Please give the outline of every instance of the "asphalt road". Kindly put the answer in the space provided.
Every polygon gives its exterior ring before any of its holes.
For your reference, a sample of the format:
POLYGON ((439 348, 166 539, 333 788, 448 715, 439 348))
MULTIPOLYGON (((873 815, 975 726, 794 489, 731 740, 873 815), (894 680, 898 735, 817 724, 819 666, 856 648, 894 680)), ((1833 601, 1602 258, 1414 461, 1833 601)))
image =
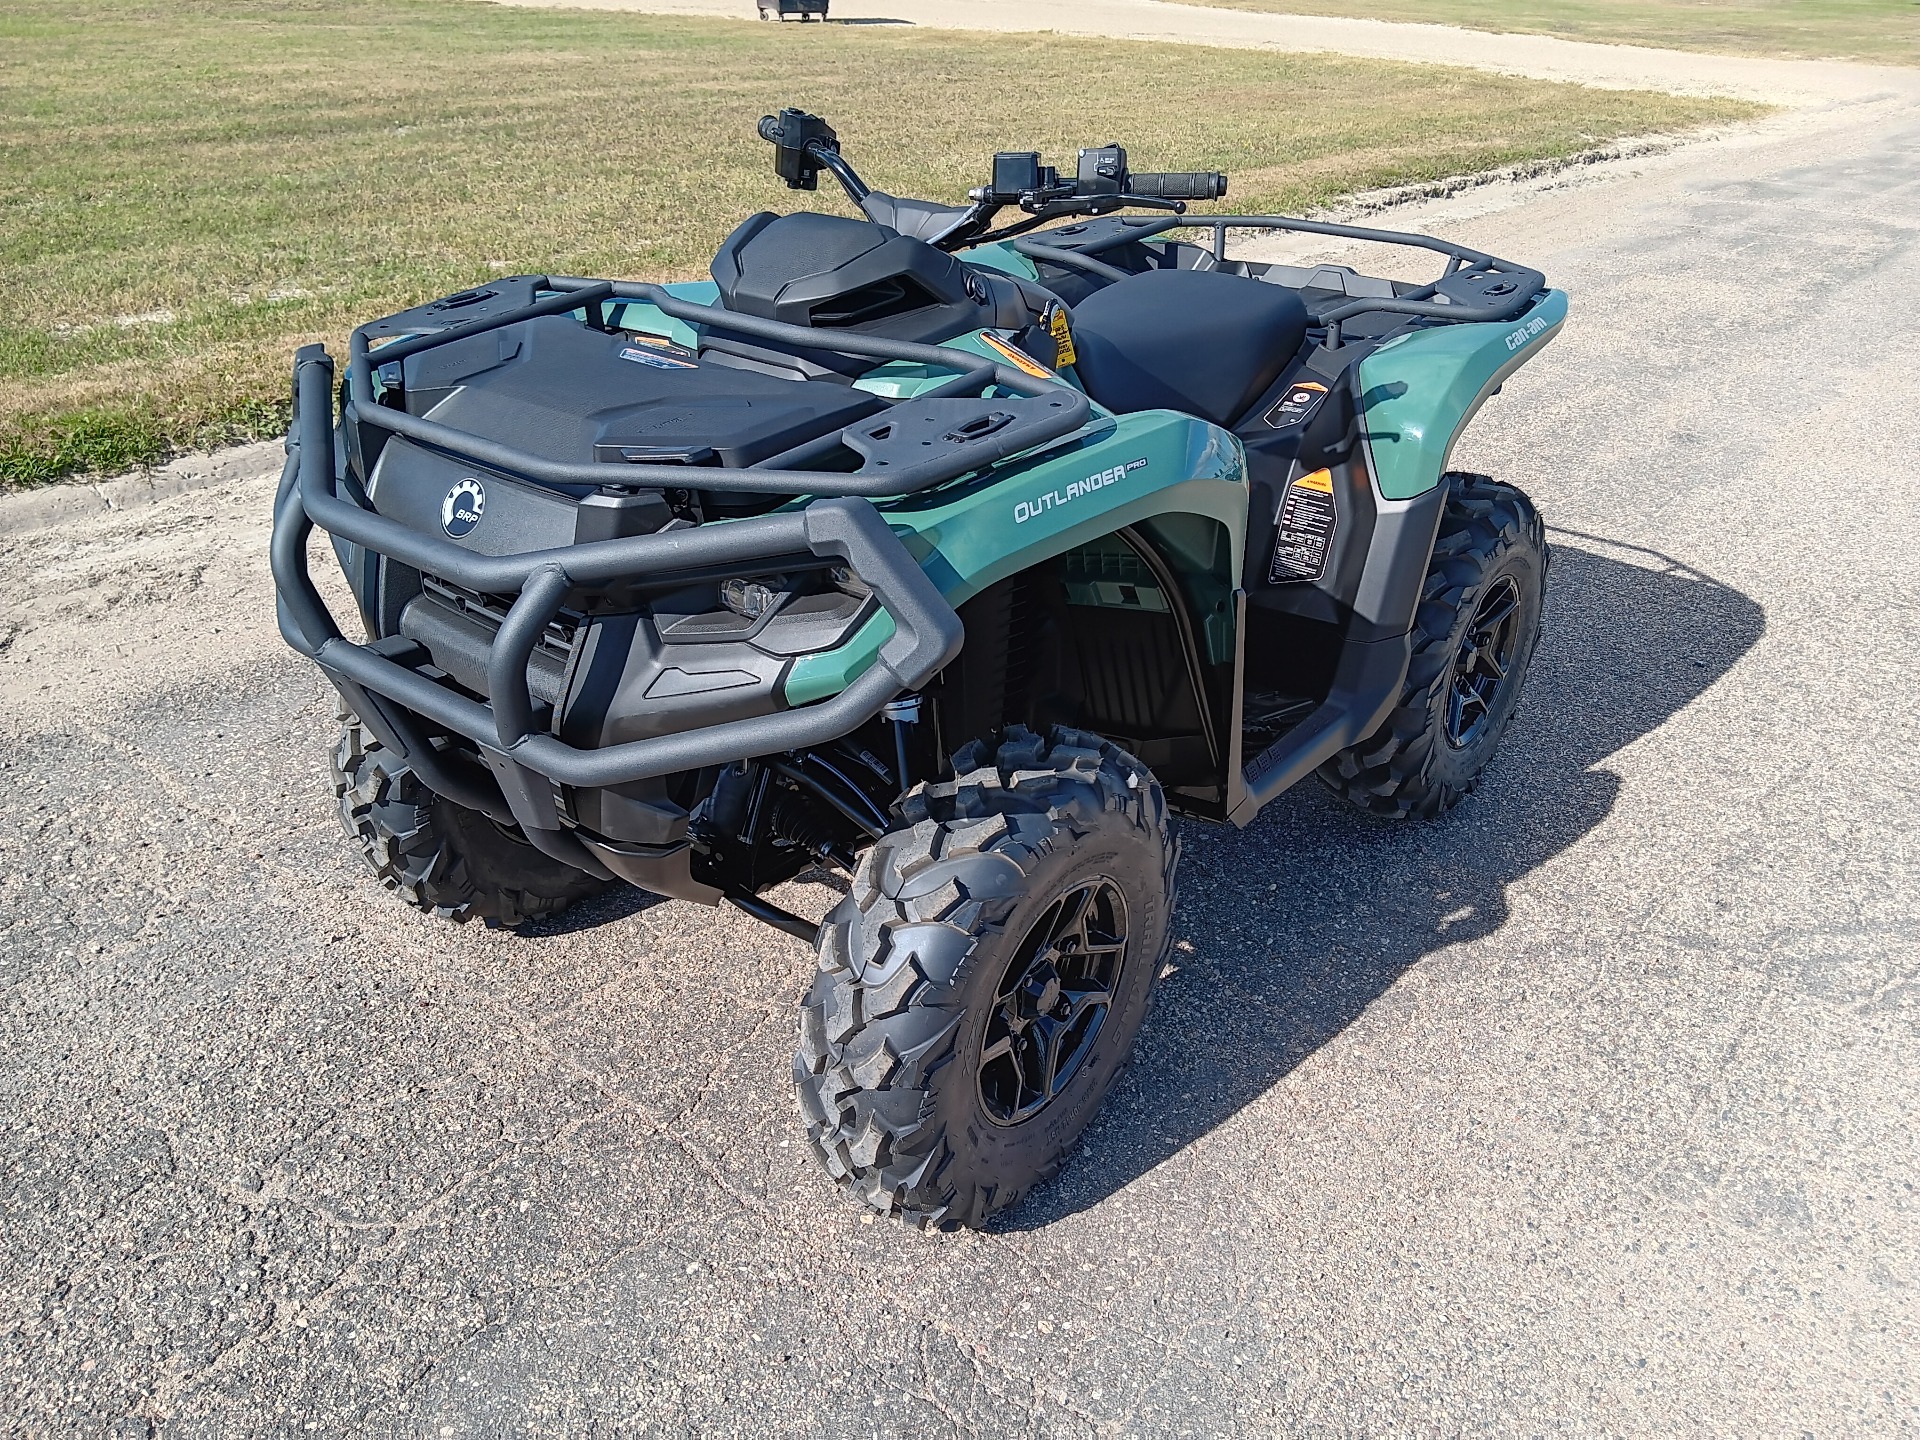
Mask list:
POLYGON ((1305 787, 1242 833, 1190 827, 1178 956, 1134 1066, 1069 1170, 993 1233, 926 1237, 862 1215, 807 1159, 784 1074, 809 951, 738 916, 624 897, 521 936, 423 920, 378 891, 335 834, 321 760, 332 722, 324 685, 273 638, 263 555, 269 479, 0 539, 0 1426, 18 1434, 595 1433, 868 1435, 1458 1431, 1911 1431, 1916 1425, 1920 960, 1920 509, 1912 463, 1920 442, 1920 111, 1894 102, 1825 114, 1563 190, 1461 198, 1426 217, 1542 267, 1574 296, 1574 322, 1479 418, 1459 460, 1528 486, 1557 528, 1547 634, 1517 725, 1481 794, 1437 825, 1382 829, 1305 787))

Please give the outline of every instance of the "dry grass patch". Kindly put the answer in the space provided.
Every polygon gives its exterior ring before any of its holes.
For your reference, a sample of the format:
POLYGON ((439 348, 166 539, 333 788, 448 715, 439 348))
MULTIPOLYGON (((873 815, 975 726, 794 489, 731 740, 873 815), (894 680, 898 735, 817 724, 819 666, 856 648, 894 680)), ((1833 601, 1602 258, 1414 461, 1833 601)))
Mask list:
POLYGON ((657 278, 695 276, 732 225, 755 209, 811 203, 777 186, 754 120, 788 102, 830 115, 871 181, 896 193, 959 197, 998 147, 1068 151, 1117 137, 1144 168, 1221 168, 1242 174, 1233 206, 1299 210, 1351 191, 1576 152, 1622 136, 1748 117, 1757 106, 1530 82, 1443 68, 1061 38, 841 27, 779 27, 426 0, 9 1, 0 18, 0 271, 13 303, 0 322, 0 486, 152 461, 170 450, 269 433, 284 422, 287 360, 297 344, 503 271, 543 271, 657 278))

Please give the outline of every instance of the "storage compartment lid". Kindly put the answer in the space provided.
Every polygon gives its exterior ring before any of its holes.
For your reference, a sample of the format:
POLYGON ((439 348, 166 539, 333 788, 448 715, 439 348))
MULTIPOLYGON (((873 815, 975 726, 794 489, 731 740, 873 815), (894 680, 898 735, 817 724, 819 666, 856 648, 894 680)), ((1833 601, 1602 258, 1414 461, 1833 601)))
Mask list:
POLYGON ((474 435, 556 461, 582 463, 630 451, 638 458, 683 452, 689 460, 707 458, 724 467, 748 466, 871 415, 884 405, 879 398, 839 383, 790 380, 704 362, 676 348, 596 331, 564 315, 537 318, 454 345, 424 352, 405 361, 409 410, 474 435))

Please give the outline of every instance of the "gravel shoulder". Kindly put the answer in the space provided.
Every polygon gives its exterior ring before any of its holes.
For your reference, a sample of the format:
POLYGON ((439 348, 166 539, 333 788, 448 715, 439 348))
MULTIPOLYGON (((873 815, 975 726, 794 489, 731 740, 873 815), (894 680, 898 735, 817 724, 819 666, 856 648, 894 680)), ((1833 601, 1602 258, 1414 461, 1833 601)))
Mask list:
MULTIPOLYGON (((1911 179, 1920 111, 1890 102, 1845 107, 1700 146, 1427 199, 1392 213, 1537 264, 1575 300, 1568 330, 1477 419, 1456 460, 1528 487, 1556 528, 1547 636, 1513 733, 1483 790, 1437 826, 1383 830, 1303 788, 1242 833, 1190 827, 1176 958, 1132 1069, 1071 1167, 993 1234, 926 1237, 862 1220, 808 1162, 785 1079, 795 1006, 814 969, 806 948, 730 913, 618 896, 528 935, 436 925, 380 894, 338 839, 324 784, 329 692, 276 638, 264 555, 272 473, 0 535, 0 1385, 22 1433, 293 1433, 1226 1434, 1259 1431, 1900 1431, 1918 1420, 1915 1153, 1920 1153, 1920 729, 1911 689, 1920 650, 1920 496, 1904 480, 1920 440, 1920 192, 1911 179)), ((816 914, 829 896, 795 885, 780 901, 816 914)))
MULTIPOLYGON (((1387 60, 1454 65, 1604 88, 1660 90, 1678 94, 1719 95, 1790 106, 1815 106, 1920 90, 1920 73, 1908 68, 1836 62, 1724 56, 1358 18, 1271 14, 1138 0, 950 0, 832 0, 833 21, 860 24, 898 23, 957 29, 1057 33, 1310 53, 1332 53, 1387 60)), ((753 0, 501 0, 550 8, 619 10, 753 20, 753 0)))

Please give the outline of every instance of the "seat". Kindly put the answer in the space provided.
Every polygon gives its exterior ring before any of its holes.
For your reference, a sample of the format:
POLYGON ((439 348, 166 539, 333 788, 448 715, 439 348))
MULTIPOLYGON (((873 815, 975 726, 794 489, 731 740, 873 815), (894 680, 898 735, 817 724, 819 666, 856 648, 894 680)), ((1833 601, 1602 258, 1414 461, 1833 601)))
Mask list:
POLYGON ((1072 311, 1078 374, 1090 397, 1113 412, 1167 408, 1199 416, 1222 426, 1232 425, 1277 379, 1304 342, 1309 318, 1303 303, 1293 291, 1242 276, 1215 271, 1153 270, 1110 284, 1082 300, 1072 311))

